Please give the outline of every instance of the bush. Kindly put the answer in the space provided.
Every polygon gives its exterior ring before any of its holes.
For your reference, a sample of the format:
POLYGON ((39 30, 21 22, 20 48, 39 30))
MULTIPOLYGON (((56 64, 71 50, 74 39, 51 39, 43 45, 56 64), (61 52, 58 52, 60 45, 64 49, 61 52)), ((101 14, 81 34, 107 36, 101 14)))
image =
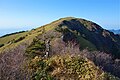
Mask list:
POLYGON ((0 44, 0 47, 3 47, 4 45, 5 44, 0 44))
POLYGON ((32 59, 28 67, 30 68, 28 69, 31 69, 33 71, 32 80, 53 80, 53 79, 47 72, 47 71, 49 67, 46 63, 46 61, 45 61, 41 58, 37 56, 33 59, 32 59))
POLYGON ((99 67, 106 72, 111 73, 111 74, 120 78, 120 59, 114 59, 113 56, 109 55, 111 54, 105 54, 107 53, 97 51, 91 52, 87 50, 84 50, 80 52, 80 56, 81 55, 85 57, 94 62, 95 65, 99 67))
POLYGON ((32 77, 33 80, 42 80, 40 79, 47 80, 54 80, 52 79, 59 80, 63 79, 81 80, 79 79, 88 80, 97 80, 97 76, 98 78, 102 73, 102 71, 97 68, 96 67, 92 62, 88 61, 88 60, 81 57, 75 56, 66 55, 62 56, 58 55, 59 56, 54 56, 50 58, 46 59, 41 58, 37 56, 33 59, 31 61, 29 65, 29 68, 27 69, 31 69, 33 74, 32 77))
POLYGON ((19 37, 18 39, 14 40, 14 43, 16 43, 24 39, 26 37, 22 36, 24 37, 19 37))
POLYGON ((43 56, 44 55, 43 52, 44 52, 46 48, 45 43, 44 41, 40 41, 39 39, 34 39, 30 46, 26 49, 26 55, 32 58, 38 55, 39 56, 43 56))
POLYGON ((120 80, 119 78, 114 76, 109 73, 103 72, 99 78, 99 80, 120 80))

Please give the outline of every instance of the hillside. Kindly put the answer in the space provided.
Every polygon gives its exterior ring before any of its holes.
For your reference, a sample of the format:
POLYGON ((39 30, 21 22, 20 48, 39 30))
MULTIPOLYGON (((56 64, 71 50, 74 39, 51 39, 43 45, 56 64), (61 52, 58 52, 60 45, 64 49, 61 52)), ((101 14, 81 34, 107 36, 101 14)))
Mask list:
POLYGON ((19 80, 28 79, 39 80, 43 79, 48 80, 60 80, 68 78, 67 79, 94 80, 113 80, 111 79, 120 80, 116 77, 120 77, 120 64, 120 60, 116 58, 120 58, 120 36, 108 31, 104 29, 100 26, 93 22, 84 19, 69 17, 65 18, 62 18, 51 23, 29 31, 25 31, 6 35, 2 37, 0 37, 0 68, 1 70, 0 75, 0 79, 5 80, 14 80, 18 79, 19 80))

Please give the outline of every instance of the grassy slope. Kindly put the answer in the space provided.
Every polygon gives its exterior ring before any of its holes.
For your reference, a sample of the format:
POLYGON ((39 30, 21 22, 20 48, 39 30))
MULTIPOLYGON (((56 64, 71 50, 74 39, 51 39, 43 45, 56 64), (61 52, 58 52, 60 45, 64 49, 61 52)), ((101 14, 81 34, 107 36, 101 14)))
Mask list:
MULTIPOLYGON (((2 49, 2 51, 5 50, 7 48, 12 48, 12 47, 17 45, 21 43, 22 42, 29 42, 30 43, 31 42, 33 38, 36 38, 34 37, 42 33, 43 27, 44 27, 46 32, 50 30, 52 30, 57 27, 58 27, 58 26, 62 21, 66 20, 70 21, 69 20, 73 19, 73 17, 68 17, 66 18, 62 18, 51 23, 43 26, 30 31, 25 32, 21 33, 15 34, 1 38, 0 39, 0 44, 4 44, 6 45, 0 48, 0 53, 2 49), (8 44, 8 42, 14 39, 17 39, 23 36, 24 36, 26 35, 28 36, 24 37, 26 38, 21 41, 13 44, 8 44)), ((83 38, 84 37, 80 37, 78 38, 79 40, 80 45, 84 48, 83 49, 88 47, 89 48, 91 49, 89 50, 97 50, 95 46, 96 45, 94 45, 89 41, 83 38)), ((84 21, 83 19, 79 19, 82 24, 87 27, 87 26, 90 27, 92 25, 90 21, 84 21)), ((75 19, 77 19, 76 17, 75 19)))
MULTIPOLYGON (((0 43, 2 44, 6 44, 10 41, 14 39, 16 39, 23 36, 28 35, 33 35, 34 36, 36 34, 40 33, 42 29, 40 26, 39 28, 37 28, 34 30, 28 31, 21 33, 15 34, 8 36, 0 38, 0 43)), ((41 27, 45 27, 46 32, 47 31, 52 29, 55 28, 58 23, 64 20, 64 18, 62 19, 60 19, 49 24, 43 26, 41 27)))
POLYGON ((6 44, 10 41, 17 38, 24 36, 29 32, 24 32, 22 33, 15 34, 1 38, 0 39, 0 43, 2 44, 6 44))
POLYGON ((4 46, 0 48, 0 52, 2 52, 8 50, 17 46, 21 44, 22 43, 26 43, 30 44, 32 41, 36 36, 41 34, 44 26, 46 32, 47 31, 48 31, 56 27, 57 23, 58 25, 60 21, 61 23, 62 19, 59 20, 55 21, 51 23, 40 27, 33 30, 28 31, 26 32, 15 34, 1 38, 0 39, 0 44, 4 44, 4 46), (17 39, 21 37, 25 36, 25 39, 22 40, 16 43, 12 43, 12 44, 7 42, 17 39))
MULTIPOLYGON (((45 31, 50 31, 48 30, 54 29, 52 28, 56 26, 55 25, 51 23, 52 24, 48 24, 46 25, 33 30, 26 32, 15 34, 1 38, 0 39, 0 44, 4 44, 4 46, 0 48, 0 52, 2 52, 15 47, 21 44, 22 43, 26 43, 30 44, 34 38, 38 35, 42 34, 43 27, 45 27, 45 31), (15 40, 21 37, 22 37, 25 36, 25 39, 22 40, 16 43, 7 43, 10 41, 15 40)), ((54 23, 54 22, 53 21, 53 23, 54 23)))
POLYGON ((88 48, 88 49, 93 51, 97 50, 97 49, 94 44, 93 44, 87 40, 81 37, 79 37, 79 42, 80 46, 83 46, 79 48, 82 49, 88 48))
MULTIPOLYGON (((1 38, 0 39, 0 44, 4 44, 4 46, 0 48, 0 52, 2 52, 15 47, 22 43, 26 43, 30 44, 32 42, 33 38, 34 38, 38 35, 42 33, 43 27, 44 27, 46 32, 50 30, 52 30, 57 27, 58 27, 58 23, 59 24, 63 21, 67 19, 68 20, 72 19, 74 17, 68 17, 66 18, 62 18, 51 23, 40 27, 33 30, 21 33, 15 34, 1 38), (15 40, 21 37, 22 37, 25 36, 25 39, 22 40, 16 43, 12 43, 12 44, 7 42, 14 40, 15 40)), ((82 42, 80 42, 83 47, 85 48, 85 46, 92 47, 94 47, 92 48, 96 50, 94 45, 93 45, 88 41, 82 38, 82 37, 78 39, 82 42), (82 43, 86 42, 85 43, 85 44, 82 43)))

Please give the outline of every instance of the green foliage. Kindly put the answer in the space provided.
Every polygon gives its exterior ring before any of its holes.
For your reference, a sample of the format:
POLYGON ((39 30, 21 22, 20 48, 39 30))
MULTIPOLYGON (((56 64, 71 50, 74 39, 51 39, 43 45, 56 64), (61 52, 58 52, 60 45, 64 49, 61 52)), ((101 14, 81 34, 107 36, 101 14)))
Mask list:
MULTIPOLYGON (((88 48, 88 50, 94 51, 97 50, 96 46, 88 40, 86 40, 81 34, 80 36, 80 32, 79 32, 75 30, 76 31, 72 30, 69 30, 68 27, 64 26, 60 26, 62 25, 58 26, 59 27, 55 28, 56 31, 64 33, 62 34, 65 35, 66 33, 70 33, 71 35, 70 36, 66 36, 65 39, 67 39, 67 37, 69 41, 71 39, 68 38, 74 37, 73 38, 74 41, 76 38, 76 40, 80 45, 80 49, 82 50, 88 48)), ((87 30, 86 33, 88 33, 87 30)), ((83 32, 85 32, 84 30, 83 32)))
POLYGON ((24 32, 22 33, 18 33, 7 36, 1 37, 0 39, 0 43, 5 44, 7 44, 13 40, 15 40, 21 37, 22 37, 26 36, 28 32, 24 32))
POLYGON ((80 45, 80 49, 83 50, 87 48, 88 50, 92 51, 96 51, 97 50, 96 46, 89 41, 84 38, 81 36, 79 36, 78 39, 78 41, 80 45))
POLYGON ((72 80, 70 79, 75 80, 118 80, 120 79, 108 73, 103 72, 103 71, 98 68, 90 61, 89 60, 79 56, 74 56, 66 55, 62 56, 58 55, 56 56, 52 56, 51 58, 45 59, 37 56, 32 59, 31 60, 28 66, 28 69, 31 70, 33 75, 32 74, 32 79, 35 80, 60 80, 62 79, 65 80, 65 79, 72 80))
POLYGON ((4 45, 5 44, 0 44, 0 47, 3 47, 4 45))
POLYGON ((32 70, 34 74, 32 76, 32 80, 53 80, 53 77, 50 75, 49 74, 47 71, 49 70, 49 66, 47 65, 46 61, 41 58, 37 56, 33 59, 32 59, 29 65, 29 69, 31 69, 32 70))
POLYGON ((17 38, 19 39, 14 40, 14 43, 16 43, 26 38, 25 37, 25 36, 21 37, 17 38))
POLYGON ((97 75, 98 77, 100 73, 101 75, 101 71, 97 68, 96 68, 94 64, 86 59, 85 59, 81 57, 66 55, 64 56, 54 56, 48 59, 43 59, 37 56, 33 59, 31 61, 29 64, 29 69, 33 71, 31 72, 35 74, 32 75, 32 79, 37 80, 45 79, 46 80, 51 80, 56 79, 54 80, 58 79, 56 80, 65 79, 72 79, 77 80, 81 79, 86 80, 93 80, 97 79, 96 76, 97 75))
POLYGON ((38 40, 40 39, 33 39, 33 41, 30 46, 26 49, 26 55, 33 58, 34 57, 37 55, 41 56, 45 55, 42 53, 45 51, 46 45, 45 47, 45 42, 43 41, 38 40))
POLYGON ((98 79, 101 80, 120 80, 119 78, 114 76, 109 73, 103 72, 98 79))

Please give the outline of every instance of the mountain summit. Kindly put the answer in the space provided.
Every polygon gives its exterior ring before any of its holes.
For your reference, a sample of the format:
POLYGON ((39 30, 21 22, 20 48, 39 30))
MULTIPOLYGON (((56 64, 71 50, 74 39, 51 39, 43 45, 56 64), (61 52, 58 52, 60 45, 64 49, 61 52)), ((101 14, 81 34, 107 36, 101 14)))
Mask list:
POLYGON ((120 74, 120 67, 119 69, 120 63, 120 59, 119 61, 120 55, 120 35, 114 34, 114 33, 104 29, 100 26, 94 22, 83 19, 71 17, 65 17, 67 18, 62 18, 51 23, 29 31, 23 31, 4 35, 4 36, 0 37, 0 80, 17 80, 15 79, 22 80, 60 80, 64 79, 73 80, 119 80, 120 74))
POLYGON ((120 37, 119 35, 115 35, 115 34, 109 31, 104 29, 100 26, 95 23, 84 19, 69 17, 65 18, 61 18, 61 19, 54 22, 49 25, 53 27, 53 29, 54 29, 59 32, 62 33, 63 39, 63 41, 67 42, 70 41, 75 41, 80 45, 80 49, 83 49, 88 48, 90 50, 97 50, 102 51, 107 53, 112 54, 116 57, 119 57, 120 55, 120 37))

